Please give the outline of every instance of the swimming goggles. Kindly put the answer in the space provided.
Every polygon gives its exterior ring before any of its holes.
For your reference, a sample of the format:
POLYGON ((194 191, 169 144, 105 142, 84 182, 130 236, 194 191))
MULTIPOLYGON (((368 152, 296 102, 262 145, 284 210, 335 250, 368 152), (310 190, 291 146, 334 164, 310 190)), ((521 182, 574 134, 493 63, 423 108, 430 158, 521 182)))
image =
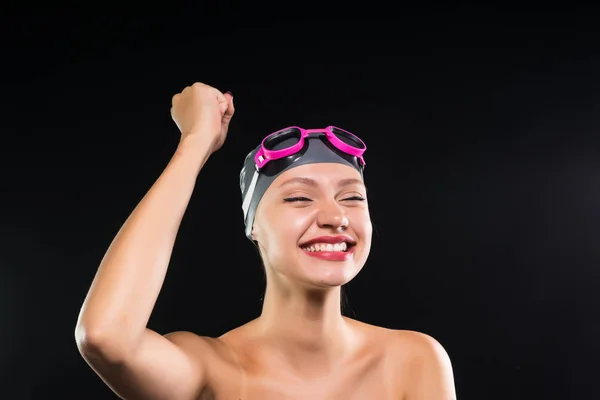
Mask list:
POLYGON ((257 169, 258 171, 262 168, 269 162, 290 156, 300 151, 305 146, 305 139, 311 136, 317 136, 324 135, 327 140, 336 148, 342 152, 355 157, 360 161, 363 167, 366 165, 363 155, 366 150, 366 145, 362 140, 353 134, 340 128, 333 126, 329 126, 323 129, 305 129, 295 126, 291 126, 270 134, 264 138, 259 149, 254 157, 257 169), (289 141, 289 146, 284 148, 279 148, 279 144, 285 141, 289 141))

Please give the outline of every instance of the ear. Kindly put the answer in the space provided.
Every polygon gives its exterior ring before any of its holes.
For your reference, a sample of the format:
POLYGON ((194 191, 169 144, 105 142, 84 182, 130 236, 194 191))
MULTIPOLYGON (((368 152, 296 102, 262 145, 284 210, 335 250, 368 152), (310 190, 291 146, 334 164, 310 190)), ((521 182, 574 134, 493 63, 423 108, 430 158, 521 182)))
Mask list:
POLYGON ((256 233, 255 232, 254 225, 251 232, 251 238, 253 243, 258 250, 260 255, 260 247, 258 242, 256 233))

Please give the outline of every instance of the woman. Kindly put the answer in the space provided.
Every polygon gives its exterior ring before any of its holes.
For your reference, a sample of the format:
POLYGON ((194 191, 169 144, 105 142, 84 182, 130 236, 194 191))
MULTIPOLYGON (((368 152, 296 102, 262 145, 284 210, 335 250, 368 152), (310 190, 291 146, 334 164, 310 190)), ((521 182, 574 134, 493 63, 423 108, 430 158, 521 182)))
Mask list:
POLYGON ((450 360, 441 345, 429 336, 415 332, 384 329, 343 317, 340 308, 340 288, 358 274, 369 255, 372 231, 362 174, 365 146, 358 138, 337 128, 309 131, 292 128, 269 137, 247 157, 240 180, 247 237, 258 244, 268 283, 260 317, 217 338, 202 337, 188 332, 176 332, 162 336, 145 328, 163 282, 178 229, 193 190, 197 175, 211 154, 223 145, 234 110, 233 96, 198 82, 173 97, 172 116, 181 132, 181 141, 167 167, 124 224, 105 255, 81 310, 76 330, 78 348, 88 363, 115 393, 126 399, 261 399, 368 399, 447 400, 456 399, 450 360), (304 141, 290 148, 301 136, 304 141))

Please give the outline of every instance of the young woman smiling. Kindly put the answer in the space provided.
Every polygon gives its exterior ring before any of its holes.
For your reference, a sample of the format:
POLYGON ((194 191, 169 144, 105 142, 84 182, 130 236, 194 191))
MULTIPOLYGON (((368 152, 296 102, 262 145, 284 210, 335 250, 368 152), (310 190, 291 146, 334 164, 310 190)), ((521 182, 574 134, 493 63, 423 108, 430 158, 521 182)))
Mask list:
POLYGON ((164 279, 177 232, 196 182, 196 178, 209 156, 223 145, 234 110, 233 97, 205 84, 196 83, 173 97, 172 116, 182 134, 178 148, 164 171, 124 224, 106 253, 80 312, 76 330, 77 347, 90 366, 116 394, 125 399, 203 399, 262 400, 279 399, 452 400, 456 398, 451 364, 448 355, 435 339, 418 332, 392 330, 367 324, 343 316, 340 307, 341 287, 355 277, 363 267, 370 252, 372 228, 363 176, 365 144, 355 135, 336 127, 307 130, 297 127, 286 128, 267 136, 246 158, 240 176, 246 236, 258 246, 264 265, 267 283, 262 312, 259 317, 217 338, 201 336, 188 332, 175 332, 162 336, 148 329, 147 324, 164 279))

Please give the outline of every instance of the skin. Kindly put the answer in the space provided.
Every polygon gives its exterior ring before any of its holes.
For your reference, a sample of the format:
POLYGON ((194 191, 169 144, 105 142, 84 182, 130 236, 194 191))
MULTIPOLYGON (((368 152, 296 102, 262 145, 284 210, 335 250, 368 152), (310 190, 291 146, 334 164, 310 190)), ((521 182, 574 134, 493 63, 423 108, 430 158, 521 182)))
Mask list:
POLYGON ((183 331, 162 335, 148 328, 148 321, 165 277, 176 236, 199 173, 209 157, 223 145, 234 109, 232 96, 197 82, 174 96, 171 113, 182 134, 177 150, 158 179, 126 220, 106 252, 80 311, 75 332, 77 346, 83 358, 99 377, 122 399, 192 400, 353 399, 454 400, 455 396, 450 360, 441 345, 431 337, 417 332, 384 329, 343 317, 340 311, 340 287, 355 277, 365 264, 371 246, 371 224, 366 201, 356 201, 356 196, 367 197, 363 184, 340 185, 343 181, 360 179, 358 172, 347 166, 335 164, 315 164, 294 168, 281 175, 267 191, 258 208, 253 233, 263 257, 267 279, 267 290, 261 315, 256 319, 215 339, 183 331), (298 245, 314 237, 339 233, 350 235, 356 242, 354 257, 343 262, 318 260, 303 253, 298 245), (280 186, 290 178, 309 178, 314 185, 298 183, 280 186), (290 197, 307 197, 308 201, 290 203, 283 200, 290 197))
POLYGON ((454 389, 447 355, 435 340, 418 332, 390 330, 366 324, 342 316, 340 306, 341 286, 352 280, 365 265, 371 247, 372 227, 367 202, 366 188, 358 172, 353 168, 340 164, 317 164, 302 165, 289 170, 276 179, 266 192, 258 207, 252 234, 259 246, 266 271, 267 287, 261 315, 255 320, 222 336, 219 340, 236 354, 235 363, 241 371, 230 372, 229 387, 223 385, 220 393, 247 399, 432 399, 454 399, 454 389), (350 235, 356 242, 354 255, 346 261, 328 261, 308 256, 300 246, 316 236, 350 235), (419 363, 425 359, 429 361, 427 373, 419 363), (285 199, 297 199, 291 203, 285 199), (239 384, 231 387, 236 380, 239 384))
POLYGON ((340 164, 308 164, 288 170, 276 179, 259 204, 252 237, 258 242, 266 271, 267 285, 261 316, 255 321, 255 329, 265 333, 271 342, 291 364, 296 364, 303 373, 309 374, 316 371, 316 366, 325 370, 331 370, 344 355, 351 351, 356 339, 356 334, 342 316, 340 308, 341 286, 352 280, 362 269, 367 259, 371 245, 372 228, 366 198, 366 189, 358 172, 353 168, 340 164), (348 261, 328 261, 309 256, 299 246, 316 236, 348 234, 356 241, 354 254, 348 261), (340 182, 350 179, 357 182, 341 186, 340 182), (308 179, 311 184, 293 178, 308 179), (285 202, 291 198, 298 198, 296 202, 285 202))
POLYGON ((358 172, 353 168, 340 164, 309 164, 290 169, 277 178, 266 192, 257 209, 256 221, 253 228, 253 238, 258 242, 266 272, 267 286, 260 323, 267 330, 274 330, 283 324, 291 331, 306 331, 311 341, 318 345, 322 342, 329 342, 328 337, 338 340, 345 335, 340 309, 340 287, 351 281, 362 269, 367 259, 371 245, 372 228, 367 203, 366 189, 358 172), (334 236, 345 234, 356 240, 353 256, 347 261, 330 261, 312 257, 300 248, 301 244, 320 236, 334 236), (353 180, 355 182, 341 186, 340 182, 353 180))

